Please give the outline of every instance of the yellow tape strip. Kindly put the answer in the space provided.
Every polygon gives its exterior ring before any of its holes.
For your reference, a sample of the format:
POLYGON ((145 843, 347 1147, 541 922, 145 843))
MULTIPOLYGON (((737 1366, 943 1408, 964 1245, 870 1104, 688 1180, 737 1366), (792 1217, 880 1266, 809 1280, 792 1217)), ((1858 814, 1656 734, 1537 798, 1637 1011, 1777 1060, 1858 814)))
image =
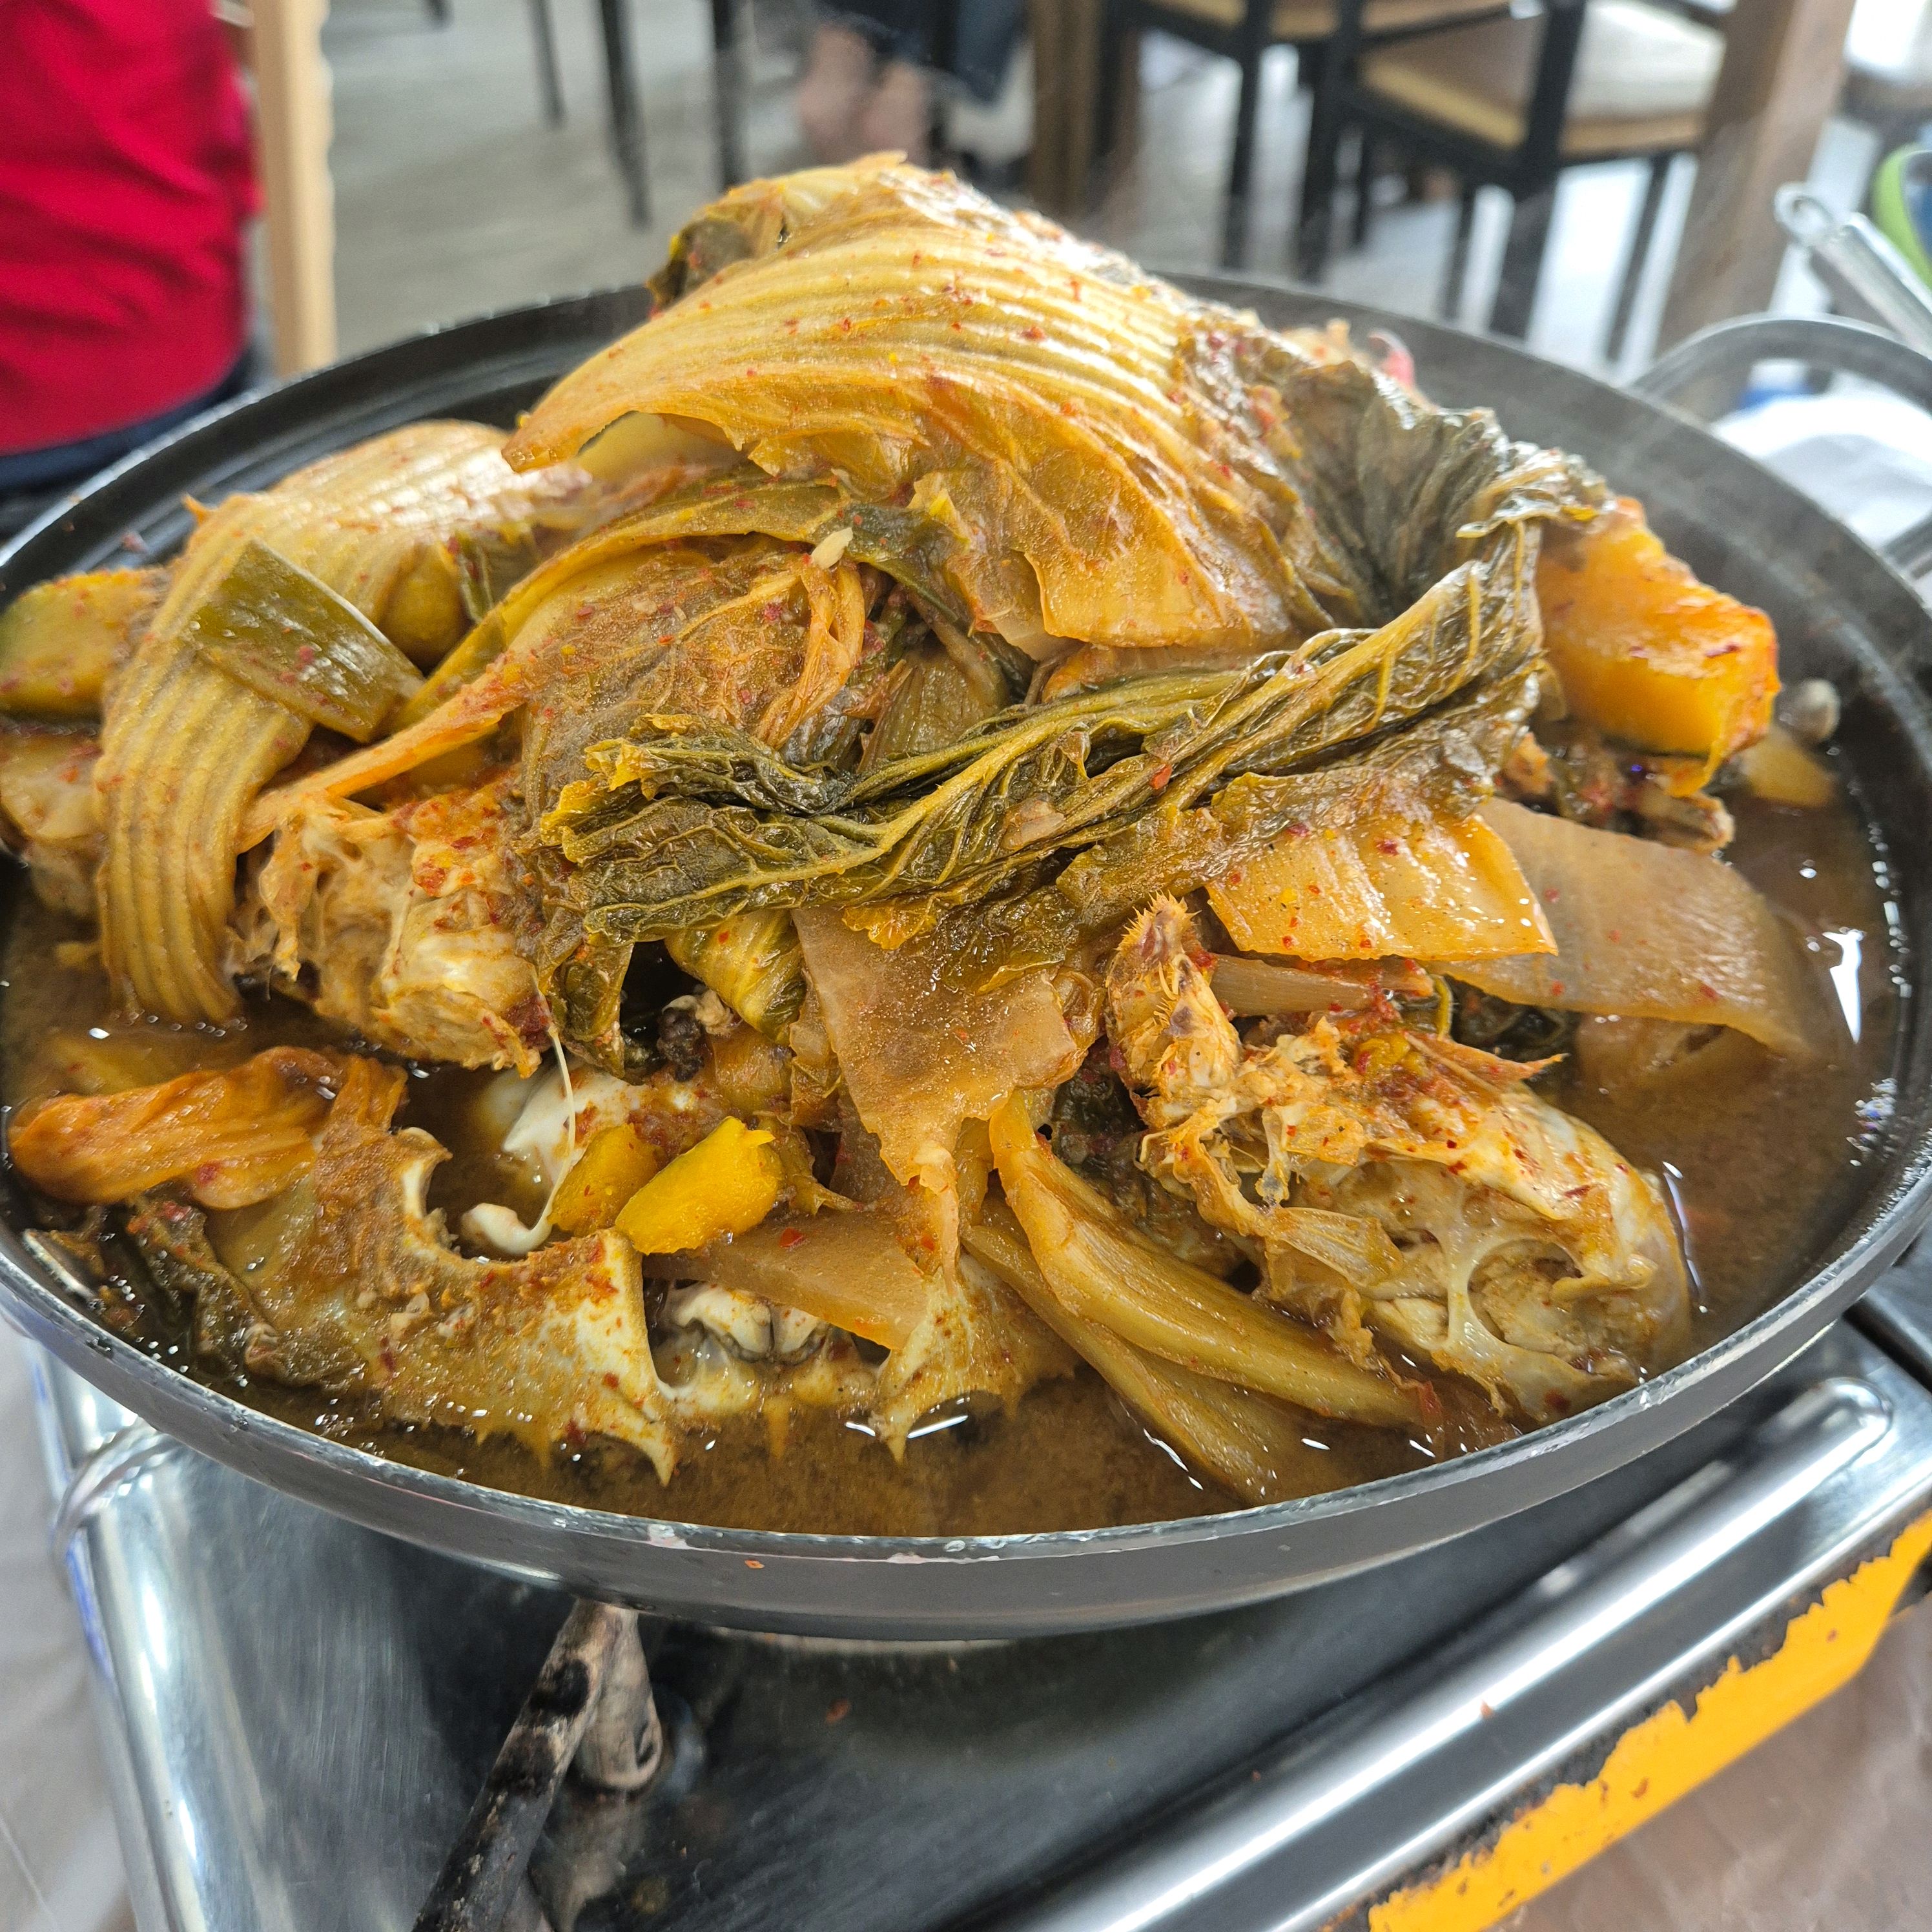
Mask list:
POLYGON ((1720 1676, 1699 1694, 1692 1716, 1673 1702, 1633 1727, 1615 1745, 1599 1778, 1587 1786, 1561 1785, 1536 1808, 1505 1828, 1493 1845, 1474 1850, 1433 1882, 1400 1891, 1370 1909, 1370 1932, 1481 1932, 1712 1776, 1850 1679, 1866 1662, 1911 1575, 1932 1547, 1932 1513, 1904 1530, 1888 1551, 1825 1589, 1820 1600, 1792 1621, 1778 1652, 1747 1670, 1733 1657, 1720 1676))

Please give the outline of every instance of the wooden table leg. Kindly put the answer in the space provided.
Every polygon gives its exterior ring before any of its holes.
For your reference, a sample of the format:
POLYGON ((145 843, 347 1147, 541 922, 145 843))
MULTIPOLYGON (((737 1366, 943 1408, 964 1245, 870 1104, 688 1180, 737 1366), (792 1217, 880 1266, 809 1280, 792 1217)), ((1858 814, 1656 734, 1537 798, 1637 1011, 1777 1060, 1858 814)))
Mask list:
POLYGON ((1714 88, 1694 186, 1660 329, 1658 346, 1665 347, 1716 320, 1763 309, 1771 298, 1786 243, 1774 218, 1772 196, 1778 186, 1808 176, 1820 130, 1838 100, 1853 0, 1738 0, 1726 26, 1725 56, 1714 88))

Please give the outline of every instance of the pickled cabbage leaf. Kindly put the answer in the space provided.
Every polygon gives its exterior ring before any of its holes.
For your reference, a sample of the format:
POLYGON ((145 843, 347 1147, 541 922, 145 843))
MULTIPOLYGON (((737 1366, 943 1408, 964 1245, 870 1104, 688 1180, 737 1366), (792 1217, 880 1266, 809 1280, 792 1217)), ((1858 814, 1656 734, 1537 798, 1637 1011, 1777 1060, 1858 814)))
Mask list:
POLYGON ((1555 944, 1537 901, 1508 847, 1480 816, 1448 817, 1403 785, 1341 771, 1298 782, 1307 801, 1303 813, 1264 850, 1229 867, 1208 889, 1214 910, 1241 950, 1322 961, 1401 956, 1424 961, 1555 952, 1555 944))
POLYGON ((808 912, 797 916, 798 933, 828 1034, 859 1117, 879 1140, 881 1157, 898 1180, 943 1184, 950 1177, 954 1148, 964 1121, 986 1119, 1016 1090, 1057 1086, 1074 1072, 1085 1046, 1070 1033, 1046 974, 1032 973, 993 992, 962 997, 944 982, 938 957, 916 942, 890 953, 845 926, 834 913, 808 912))
POLYGON ((1497 800, 1483 808, 1483 818, 1510 847, 1543 906, 1558 947, 1555 955, 1468 961, 1444 969, 1482 991, 1521 1004, 1734 1028, 1780 1054, 1816 1051, 1824 1004, 1807 978, 1795 940, 1763 897, 1736 870, 1712 857, 1581 825, 1497 800))
POLYGON ((595 778, 569 786, 538 822, 538 836, 568 863, 550 874, 562 902, 552 916, 551 957, 568 951, 574 932, 634 942, 768 907, 895 902, 896 914, 866 926, 889 945, 930 926, 944 909, 1034 887, 1041 862, 1136 833, 1156 808, 1169 824, 1196 805, 1219 796, 1246 846, 1268 840, 1301 808, 1298 794, 1272 795, 1267 780, 1357 748, 1372 753, 1378 767, 1461 796, 1480 795, 1530 702, 1538 637, 1533 604, 1522 598, 1522 539, 1499 560, 1465 563, 1378 631, 1328 632, 1296 652, 1269 654, 1236 670, 1171 673, 1002 711, 950 745, 854 772, 794 766, 749 732, 710 717, 662 712, 635 718, 626 736, 589 746, 584 756, 595 778), (1428 724, 1412 745, 1402 729, 1428 724))
POLYGON ((1439 412, 1322 339, 1291 340, 1243 314, 1202 303, 1033 216, 1004 211, 956 182, 874 159, 735 190, 683 232, 660 287, 677 298, 630 335, 562 380, 524 422, 507 451, 520 466, 567 458, 627 413, 705 425, 772 476, 839 488, 861 504, 902 509, 920 532, 910 547, 932 557, 976 626, 1044 655, 1060 640, 1124 646, 1239 644, 1258 650, 1387 620, 1505 527, 1589 509, 1601 487, 1569 460, 1509 442, 1486 412, 1439 412))

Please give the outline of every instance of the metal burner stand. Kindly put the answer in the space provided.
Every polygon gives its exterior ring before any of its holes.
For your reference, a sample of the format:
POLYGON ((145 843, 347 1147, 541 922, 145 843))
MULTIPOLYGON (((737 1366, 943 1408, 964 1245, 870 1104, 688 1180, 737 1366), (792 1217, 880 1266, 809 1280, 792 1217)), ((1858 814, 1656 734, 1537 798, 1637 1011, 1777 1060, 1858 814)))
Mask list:
POLYGON ((1855 1674, 1932 1548, 1932 1251, 1920 1254, 1746 1402, 1639 1465, 1483 1534, 1269 1606, 1120 1634, 968 1646, 880 1646, 771 1639, 646 1620, 638 1650, 628 1618, 390 1541, 284 1498, 158 1437, 64 1372, 43 1364, 39 1393, 60 1539, 91 1645, 137 1920, 144 1932, 319 1932, 429 1925, 864 1932, 1289 1928, 1356 1922, 1398 1893, 1439 1924, 1483 1927, 1580 1863, 1855 1674))

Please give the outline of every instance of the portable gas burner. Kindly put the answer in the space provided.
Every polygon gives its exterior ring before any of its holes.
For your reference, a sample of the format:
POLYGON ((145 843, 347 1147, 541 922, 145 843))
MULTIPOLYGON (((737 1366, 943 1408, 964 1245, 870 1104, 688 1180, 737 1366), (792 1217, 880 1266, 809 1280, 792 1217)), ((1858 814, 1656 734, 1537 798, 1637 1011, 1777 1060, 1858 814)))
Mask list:
POLYGON ((1932 1538, 1932 1252, 1922 1250, 1755 1394, 1665 1448, 1565 1498, 1408 1558, 1260 1607, 1108 1634, 948 1646, 764 1637, 674 1622, 632 1618, 397 1543, 278 1495, 161 1437, 44 1357, 38 1381, 60 1541, 91 1644, 131 1889, 142 1932, 360 1932, 386 1926, 909 1932, 964 1926, 1032 1932, 1259 1931, 1352 1922, 1482 1927, 1570 1870, 1856 1674, 1893 1612, 1917 1596, 1932 1538))

